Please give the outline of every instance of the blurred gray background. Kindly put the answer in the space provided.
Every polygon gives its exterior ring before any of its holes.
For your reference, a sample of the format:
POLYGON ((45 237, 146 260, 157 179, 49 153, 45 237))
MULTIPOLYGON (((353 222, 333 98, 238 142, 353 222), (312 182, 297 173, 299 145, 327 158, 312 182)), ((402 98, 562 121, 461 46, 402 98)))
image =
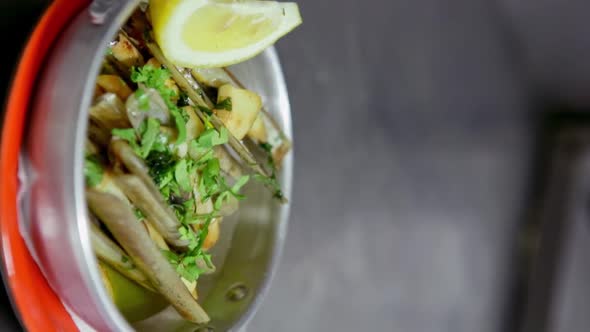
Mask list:
MULTIPOLYGON (((278 44, 290 93, 294 118, 296 167, 291 223, 284 258, 267 299, 247 330, 296 332, 305 331, 499 332, 520 330, 525 320, 527 268, 519 252, 522 230, 536 214, 536 162, 541 118, 546 106, 553 103, 582 107, 590 106, 590 2, 581 0, 366 0, 299 0, 305 24, 278 44)), ((546 317, 548 331, 587 331, 590 292, 588 268, 584 268, 588 242, 587 229, 581 226, 569 242, 572 255, 556 288, 558 307, 546 317)), ((0 67, 6 79, 11 73, 11 66, 44 1, 29 0, 17 2, 2 0, 0 21, 6 33, 2 34, 11 49, 5 56, 13 58, 0 67)), ((4 297, 1 330, 18 329, 4 297)))
MULTIPOLYGON (((283 263, 262 309, 251 324, 251 331, 314 331, 491 332, 519 330, 524 322, 518 279, 522 269, 517 252, 520 230, 535 211, 530 202, 534 192, 535 159, 539 124, 546 100, 583 107, 590 104, 590 5, 589 1, 525 0, 486 1, 482 0, 362 1, 345 0, 299 1, 305 25, 277 44, 286 74, 294 115, 296 168, 292 218, 283 263)), ((578 278, 571 283, 579 305, 568 305, 567 298, 548 324, 550 331, 587 331, 590 292, 586 274, 577 271, 578 278)), ((576 247, 587 248, 588 235, 580 233, 576 247)))

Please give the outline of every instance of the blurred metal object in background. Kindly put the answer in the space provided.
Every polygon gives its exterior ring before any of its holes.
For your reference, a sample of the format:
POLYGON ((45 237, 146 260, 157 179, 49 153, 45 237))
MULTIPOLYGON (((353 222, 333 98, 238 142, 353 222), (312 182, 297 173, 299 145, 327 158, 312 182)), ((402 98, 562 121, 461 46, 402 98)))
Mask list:
MULTIPOLYGON (((285 258, 268 299, 251 326, 256 331, 404 331, 494 332, 521 331, 525 309, 530 258, 520 252, 522 232, 535 220, 541 207, 535 204, 541 150, 543 113, 550 107, 546 99, 568 103, 575 99, 560 91, 590 96, 590 53, 586 48, 590 4, 586 1, 502 1, 484 0, 462 1, 304 1, 299 1, 306 21, 299 32, 278 47, 289 84, 294 117, 297 162, 294 204, 285 258), (537 65, 530 65, 527 54, 544 59, 537 65), (551 85, 541 90, 540 76, 551 85), (549 69, 561 75, 533 73, 549 69)), ((590 319, 564 306, 556 314, 575 319, 553 332, 585 331, 590 319)), ((584 281, 569 279, 567 288, 584 295, 590 288, 584 281)), ((586 245, 571 238, 570 251, 583 256, 586 245)), ((590 107, 590 103, 578 102, 579 107, 590 107)))
MULTIPOLYGON (((299 31, 277 45, 284 67, 294 113, 296 179, 290 230, 283 262, 267 299, 252 323, 250 331, 312 331, 503 332, 520 331, 527 319, 536 319, 526 315, 528 265, 533 260, 522 253, 522 230, 538 222, 541 174, 542 149, 544 113, 549 107, 547 100, 589 108, 590 72, 588 0, 493 0, 405 1, 299 0, 305 22, 299 31)), ((575 332, 588 330, 590 319, 581 305, 590 291, 584 266, 588 250, 587 229, 578 221, 565 242, 567 247, 555 296, 552 332, 575 332)), ((33 25, 22 20, 23 29, 33 25)))

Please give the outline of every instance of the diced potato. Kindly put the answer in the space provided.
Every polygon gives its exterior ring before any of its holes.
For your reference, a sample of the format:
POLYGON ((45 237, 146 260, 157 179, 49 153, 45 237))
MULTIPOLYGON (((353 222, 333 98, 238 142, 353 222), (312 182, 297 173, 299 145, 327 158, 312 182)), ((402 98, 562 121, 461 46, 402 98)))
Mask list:
POLYGON ((166 126, 162 125, 160 128, 161 133, 168 137, 168 142, 173 142, 176 140, 177 136, 177 132, 175 128, 173 128, 166 126))
POLYGON ((148 66, 150 66, 156 68, 160 68, 161 66, 161 64, 156 58, 152 57, 147 61, 145 65, 148 66))
MULTIPOLYGON (((175 91, 175 95, 172 99, 172 101, 176 103, 179 99, 180 91, 177 85, 173 79, 171 78, 170 78, 165 81, 165 86, 174 91, 175 91)), ((161 68, 161 63, 155 58, 151 58, 146 62, 146 66, 150 66, 156 68, 161 68)))
POLYGON ((267 132, 262 113, 259 113, 254 123, 248 132, 247 135, 255 140, 255 141, 260 142, 267 142, 267 132))
POLYGON ((131 95, 132 91, 129 87, 119 76, 115 75, 99 75, 96 84, 105 91, 116 94, 120 99, 124 101, 131 95))
POLYGON ((228 84, 220 87, 218 91, 218 103, 228 98, 231 98, 232 107, 232 111, 224 110, 213 110, 232 135, 238 139, 243 139, 254 123, 262 107, 262 102, 260 97, 255 93, 245 89, 236 88, 228 84))
POLYGON ((208 233, 202 246, 204 250, 207 250, 211 248, 215 245, 219 238, 220 229, 219 225, 219 221, 215 220, 213 220, 210 224, 208 229, 208 233))
POLYGON ((96 85, 95 88, 94 94, 93 95, 93 99, 95 100, 99 97, 105 93, 105 90, 100 87, 101 86, 96 85))
POLYGON ((204 131, 204 126, 202 122, 196 114, 194 108, 191 106, 184 106, 183 109, 189 117, 188 121, 186 122, 187 134, 187 141, 190 141, 200 135, 200 133, 204 131))
POLYGON ((120 34, 119 37, 119 41, 111 48, 112 54, 116 60, 125 66, 129 68, 133 66, 143 66, 144 60, 140 53, 124 35, 120 34))

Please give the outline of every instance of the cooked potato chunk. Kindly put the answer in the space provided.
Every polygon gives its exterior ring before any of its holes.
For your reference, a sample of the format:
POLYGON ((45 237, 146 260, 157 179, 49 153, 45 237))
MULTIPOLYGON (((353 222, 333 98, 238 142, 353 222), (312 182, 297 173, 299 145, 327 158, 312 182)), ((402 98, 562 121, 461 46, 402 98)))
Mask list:
POLYGON ((219 227, 219 223, 216 219, 209 225, 208 229, 208 233, 202 246, 204 250, 207 250, 213 247, 217 242, 219 238, 220 229, 219 227))
POLYGON ((119 36, 119 40, 116 44, 112 46, 111 50, 114 57, 118 61, 125 66, 129 68, 133 66, 139 66, 143 65, 144 60, 140 53, 126 37, 121 34, 119 36))
POLYGON ((220 87, 218 91, 218 105, 228 98, 231 100, 231 110, 221 109, 213 110, 230 132, 232 134, 238 139, 243 139, 254 123, 262 107, 262 102, 260 97, 255 93, 245 89, 236 88, 228 84, 220 87))
POLYGON ((105 91, 113 93, 117 95, 121 100, 125 101, 129 96, 132 92, 128 85, 117 75, 99 75, 96 84, 105 91))
POLYGON ((147 61, 145 65, 148 66, 150 66, 156 68, 161 68, 162 65, 161 64, 157 59, 152 57, 147 61))
POLYGON ((190 141, 195 138, 198 137, 201 132, 204 131, 204 126, 202 122, 198 117, 195 112, 192 106, 186 106, 182 107, 188 116, 188 119, 186 123, 187 133, 186 141, 190 141))
MULTIPOLYGON (((175 95, 172 97, 172 101, 176 103, 179 99, 180 91, 177 85, 173 79, 172 78, 168 78, 165 82, 165 86, 174 91, 175 95)), ((150 66, 156 68, 161 68, 162 66, 160 62, 155 58, 151 58, 146 62, 145 66, 150 66)))
POLYGON ((252 138, 258 142, 267 142, 267 134, 266 127, 264 121, 263 114, 259 113, 254 123, 250 129, 247 134, 250 138, 252 138))

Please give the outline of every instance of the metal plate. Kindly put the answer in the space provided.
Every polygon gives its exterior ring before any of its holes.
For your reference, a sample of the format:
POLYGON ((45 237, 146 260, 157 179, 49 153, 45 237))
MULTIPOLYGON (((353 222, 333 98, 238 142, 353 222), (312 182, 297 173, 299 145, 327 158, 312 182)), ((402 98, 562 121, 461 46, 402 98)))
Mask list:
MULTIPOLYGON (((137 5, 138 1, 122 1, 114 4, 101 25, 87 12, 82 13, 64 33, 47 63, 34 104, 31 126, 27 134, 25 153, 30 169, 36 176, 28 195, 31 217, 28 230, 32 245, 45 275, 66 306, 96 329, 122 331, 132 329, 114 307, 103 288, 89 240, 82 169, 84 139, 86 135, 87 114, 100 64, 108 42, 137 5)), ((218 331, 236 329, 245 325, 258 307, 278 262, 285 236, 288 213, 288 206, 277 204, 265 190, 254 185, 246 190, 249 199, 243 203, 240 212, 222 225, 223 240, 213 253, 218 272, 200 283, 204 290, 199 299, 212 318, 211 325, 218 331)), ((262 94, 266 107, 276 118, 287 134, 291 137, 291 124, 289 104, 285 84, 276 53, 272 48, 259 56, 234 68, 236 75, 250 88, 262 94)), ((180 319, 173 310, 168 310, 134 327, 143 330, 163 330, 194 331, 197 327, 180 319)), ((287 195, 291 192, 292 157, 288 155, 278 176, 287 195)))

